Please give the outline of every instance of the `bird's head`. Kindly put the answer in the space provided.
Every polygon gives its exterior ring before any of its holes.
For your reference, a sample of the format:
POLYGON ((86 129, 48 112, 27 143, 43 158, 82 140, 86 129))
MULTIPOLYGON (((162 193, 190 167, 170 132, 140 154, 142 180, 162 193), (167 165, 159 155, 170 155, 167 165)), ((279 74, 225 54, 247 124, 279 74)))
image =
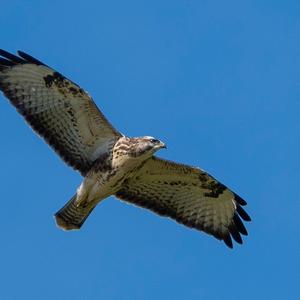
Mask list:
POLYGON ((130 153, 131 151, 131 156, 136 157, 144 156, 148 157, 152 156, 155 152, 163 148, 166 148, 166 145, 162 142, 161 141, 150 136, 143 136, 145 137, 131 138, 130 140, 130 144, 132 145, 130 153))

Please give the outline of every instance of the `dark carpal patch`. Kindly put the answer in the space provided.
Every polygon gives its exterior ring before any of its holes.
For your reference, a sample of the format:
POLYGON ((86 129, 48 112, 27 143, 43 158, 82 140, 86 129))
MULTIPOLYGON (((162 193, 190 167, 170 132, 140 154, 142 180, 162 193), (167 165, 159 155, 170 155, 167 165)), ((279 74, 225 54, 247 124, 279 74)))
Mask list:
POLYGON ((58 92, 65 98, 67 98, 71 95, 75 96, 79 95, 83 96, 84 94, 84 90, 78 87, 71 82, 58 72, 54 72, 53 74, 50 74, 44 77, 44 79, 46 87, 50 88, 54 86, 56 87, 58 92))
POLYGON ((226 187, 222 184, 218 182, 210 181, 212 182, 202 184, 202 187, 211 191, 204 193, 205 196, 214 198, 218 198, 220 194, 222 194, 226 189, 226 187))
POLYGON ((63 81, 64 83, 64 78, 60 73, 56 72, 52 73, 54 74, 50 74, 44 77, 45 85, 49 88, 54 84, 59 87, 64 86, 63 81))
POLYGON ((72 86, 69 87, 69 92, 75 96, 79 94, 82 95, 84 94, 84 90, 83 89, 72 86))
POLYGON ((218 198, 220 194, 222 194, 227 188, 222 184, 210 177, 207 173, 203 172, 201 172, 198 176, 202 188, 206 190, 210 190, 208 192, 204 193, 205 196, 214 198, 218 198))

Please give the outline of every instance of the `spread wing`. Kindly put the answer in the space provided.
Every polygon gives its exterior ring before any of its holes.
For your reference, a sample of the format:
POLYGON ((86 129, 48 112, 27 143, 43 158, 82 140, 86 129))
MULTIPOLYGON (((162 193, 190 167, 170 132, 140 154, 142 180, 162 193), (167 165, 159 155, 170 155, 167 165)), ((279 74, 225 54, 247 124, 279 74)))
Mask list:
POLYGON ((58 153, 65 162, 77 170, 84 174, 89 170, 94 160, 102 153, 107 151, 118 138, 122 136, 118 131, 114 129, 97 107, 90 96, 76 84, 66 78, 62 75, 36 59, 20 51, 18 52, 19 56, 13 55, 3 50, 0 50, 0 88, 5 95, 36 132, 45 139, 48 144, 58 153))
POLYGON ((247 235, 247 231, 241 220, 250 221, 251 219, 241 206, 247 205, 245 201, 211 176, 200 169, 168 161, 153 157, 146 161, 142 168, 131 179, 127 180, 122 188, 116 195, 121 199, 151 210, 160 215, 170 217, 185 225, 205 232, 212 235, 218 239, 224 241, 228 247, 233 248, 231 236, 237 242, 242 244, 242 240, 241 235, 247 235))

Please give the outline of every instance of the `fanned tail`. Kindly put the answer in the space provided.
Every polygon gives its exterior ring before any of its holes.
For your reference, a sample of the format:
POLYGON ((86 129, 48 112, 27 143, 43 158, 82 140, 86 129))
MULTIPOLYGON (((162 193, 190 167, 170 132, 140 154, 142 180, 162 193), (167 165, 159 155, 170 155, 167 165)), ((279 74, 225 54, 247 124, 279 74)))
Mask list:
POLYGON ((62 207, 59 211, 55 213, 55 217, 57 225, 62 229, 67 230, 71 230, 80 229, 83 224, 89 215, 95 207, 95 204, 92 203, 84 206, 81 205, 79 206, 76 205, 76 195, 77 197, 76 193, 67 203, 64 207, 62 207))

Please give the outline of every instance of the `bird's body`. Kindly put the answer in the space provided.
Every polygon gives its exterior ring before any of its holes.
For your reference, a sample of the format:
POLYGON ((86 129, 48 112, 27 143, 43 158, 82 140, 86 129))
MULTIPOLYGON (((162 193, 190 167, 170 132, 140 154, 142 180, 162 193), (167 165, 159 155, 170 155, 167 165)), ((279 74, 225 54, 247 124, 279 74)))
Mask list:
MULTIPOLYGON (((71 200, 71 202, 56 214, 57 223, 63 228, 68 230, 73 229, 79 229, 89 214, 100 201, 111 195, 115 195, 121 188, 125 181, 129 181, 143 165, 144 161, 148 159, 153 154, 152 151, 146 151, 142 153, 147 146, 150 140, 156 140, 152 137, 132 138, 121 137, 116 144, 114 144, 109 154, 104 153, 100 155, 93 165, 91 169, 86 175, 76 194, 71 200), (73 217, 74 213, 77 215, 82 215, 82 219, 76 217, 76 222, 74 222, 73 217), (69 208, 73 210, 72 214, 67 213, 69 208), (74 210, 74 203, 77 211, 74 210), (86 213, 81 214, 82 211, 86 213)), ((159 142, 156 148, 152 148, 153 150, 165 147, 163 143, 159 142)))
POLYGON ((166 147, 164 143, 150 136, 131 138, 125 136, 118 131, 109 123, 88 94, 77 85, 43 63, 20 51, 18 57, 0 49, 0 88, 11 102, 34 130, 58 153, 65 162, 81 173, 84 177, 83 181, 76 193, 66 205, 55 214, 57 224, 62 228, 67 230, 80 228, 86 219, 98 203, 109 196, 114 195, 118 198, 151 210, 161 215, 170 217, 185 225, 208 233, 225 242, 227 246, 232 247, 232 236, 237 243, 242 243, 241 235, 248 235, 240 217, 246 221, 250 221, 250 217, 242 208, 246 203, 243 199, 205 172, 200 169, 164 160, 154 156, 155 152, 166 147))

